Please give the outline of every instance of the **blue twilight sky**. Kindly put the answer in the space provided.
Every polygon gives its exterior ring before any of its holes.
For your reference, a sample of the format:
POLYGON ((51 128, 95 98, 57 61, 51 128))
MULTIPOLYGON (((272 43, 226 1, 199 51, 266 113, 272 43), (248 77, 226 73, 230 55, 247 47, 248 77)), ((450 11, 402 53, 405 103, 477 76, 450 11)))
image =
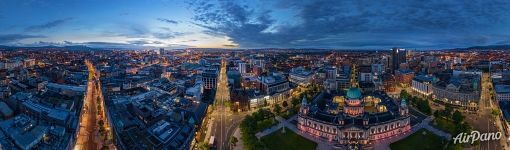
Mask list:
POLYGON ((22 46, 67 45, 84 45, 96 47, 145 48, 155 47, 178 48, 190 47, 259 48, 327 48, 386 49, 394 46, 407 48, 428 49, 510 44, 510 1, 506 0, 428 0, 424 1, 400 0, 279 0, 233 0, 193 0, 189 1, 179 0, 0 0, 0 45, 22 46))

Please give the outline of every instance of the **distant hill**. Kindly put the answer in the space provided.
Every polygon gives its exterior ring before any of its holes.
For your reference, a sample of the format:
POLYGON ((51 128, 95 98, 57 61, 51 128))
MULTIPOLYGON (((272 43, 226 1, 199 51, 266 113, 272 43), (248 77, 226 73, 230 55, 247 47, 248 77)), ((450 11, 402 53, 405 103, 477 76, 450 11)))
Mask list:
POLYGON ((471 50, 480 49, 489 50, 491 49, 495 50, 493 49, 500 50, 510 50, 510 45, 489 45, 485 46, 476 46, 465 48, 460 48, 463 49, 471 50))

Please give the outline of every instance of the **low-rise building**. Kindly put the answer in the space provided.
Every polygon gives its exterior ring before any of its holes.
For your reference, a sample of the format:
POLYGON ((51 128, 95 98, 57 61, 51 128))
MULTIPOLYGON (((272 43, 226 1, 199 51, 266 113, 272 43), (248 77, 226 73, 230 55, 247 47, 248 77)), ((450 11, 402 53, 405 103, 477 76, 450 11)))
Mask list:
POLYGON ((306 85, 310 84, 313 76, 313 73, 310 71, 306 70, 302 67, 296 67, 298 68, 293 68, 289 74, 289 80, 290 82, 295 84, 300 85, 306 86, 306 85))
POLYGON ((406 70, 401 69, 396 71, 396 77, 398 84, 399 84, 404 87, 409 87, 412 83, 412 81, 414 77, 414 72, 412 70, 404 69, 406 70))
POLYGON ((14 143, 19 149, 25 150, 29 150, 35 148, 38 144, 42 142, 43 138, 48 132, 48 126, 42 126, 36 125, 34 121, 27 116, 23 115, 19 115, 14 118, 0 122, 0 128, 4 134, 8 136, 14 143))
POLYGON ((448 104, 460 106, 470 110, 478 110, 478 104, 480 100, 480 76, 476 74, 465 74, 454 76, 450 74, 447 81, 443 80, 434 83, 432 87, 433 93, 432 99, 433 98, 448 104))
POLYGON ((434 83, 434 78, 433 76, 423 75, 418 75, 413 78, 412 83, 411 89, 416 92, 425 96, 429 96, 430 95, 433 93, 432 87, 433 81, 434 83))
POLYGON ((508 85, 498 84, 494 86, 495 92, 495 97, 498 102, 500 101, 504 101, 506 102, 510 101, 510 85, 508 85))

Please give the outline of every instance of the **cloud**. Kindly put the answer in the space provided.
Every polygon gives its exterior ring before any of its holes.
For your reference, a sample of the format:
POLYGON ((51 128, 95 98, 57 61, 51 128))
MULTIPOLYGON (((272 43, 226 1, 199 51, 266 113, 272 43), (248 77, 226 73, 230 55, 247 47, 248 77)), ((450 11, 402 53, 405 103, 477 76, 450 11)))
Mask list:
POLYGON ((392 0, 370 1, 348 0, 343 1, 331 0, 306 1, 282 0, 264 4, 262 8, 257 5, 252 5, 235 1, 197 1, 189 3, 195 14, 193 18, 195 24, 203 28, 203 33, 214 36, 226 37, 243 48, 262 47, 330 47, 345 48, 354 47, 380 47, 385 48, 389 46, 418 47, 434 47, 434 45, 445 47, 468 45, 489 44, 499 41, 505 41, 509 37, 497 36, 503 31, 508 31, 510 24, 510 1, 491 1, 477 0, 467 3, 463 0, 443 1, 420 1, 392 0), (288 23, 282 23, 281 19, 282 11, 285 11, 287 16, 291 16, 288 23))
POLYGON ((174 34, 172 33, 155 33, 152 35, 156 38, 163 39, 168 39, 175 38, 174 34))
POLYGON ((140 24, 118 24, 118 28, 114 31, 111 30, 105 31, 101 34, 104 36, 116 37, 121 36, 119 37, 134 38, 155 38, 163 40, 166 39, 171 39, 182 36, 187 35, 192 33, 190 32, 179 32, 173 31, 169 28, 168 27, 164 27, 154 28, 155 29, 148 28, 144 25, 140 24))
POLYGON ((172 48, 191 48, 196 46, 181 44, 167 44, 167 47, 172 48))
POLYGON ((153 41, 152 44, 164 44, 164 42, 158 41, 153 41))
MULTIPOLYGON (((19 46, 31 46, 35 47, 44 46, 72 46, 81 45, 90 47, 95 48, 111 48, 132 49, 137 49, 154 48, 164 46, 162 47, 166 47, 169 45, 165 43, 160 41, 156 41, 144 39, 138 39, 140 40, 135 40, 127 41, 126 43, 118 42, 105 42, 99 41, 83 42, 61 41, 63 42, 53 41, 40 41, 32 43, 26 44, 17 43, 14 45, 19 46)), ((175 47, 180 45, 174 45, 175 47)))
POLYGON ((157 33, 153 33, 153 35, 155 38, 162 39, 171 39, 176 37, 185 35, 187 33, 181 32, 155 32, 157 33))
POLYGON ((158 21, 159 19, 159 21, 171 24, 178 24, 178 21, 173 20, 164 18, 157 18, 158 21))
POLYGON ((4 35, 0 35, 0 44, 5 44, 19 41, 24 39, 39 38, 46 38, 46 36, 39 35, 35 35, 19 34, 2 34, 4 35))
POLYGON ((145 47, 133 44, 126 43, 108 42, 84 42, 82 43, 74 43, 77 45, 84 45, 89 47, 98 48, 114 48, 131 49, 141 49, 145 47))
POLYGON ((51 28, 53 28, 57 26, 59 26, 73 19, 74 18, 62 18, 64 19, 59 19, 48 22, 43 24, 30 26, 25 29, 26 31, 35 32, 41 31, 44 30, 51 28))
POLYGON ((129 43, 109 42, 94 41, 90 42, 80 42, 64 41, 60 42, 48 41, 40 41, 36 42, 27 44, 19 44, 16 46, 31 46, 35 47, 44 46, 72 46, 81 45, 94 48, 113 48, 132 49, 141 49, 149 47, 142 44, 138 44, 137 42, 130 41, 134 43, 127 42, 129 43))
POLYGON ((238 45, 226 44, 222 46, 232 48, 238 47, 238 45))
POLYGON ((128 41, 129 44, 137 45, 141 45, 156 44, 164 44, 164 42, 158 41, 153 41, 142 39, 138 40, 128 41))
POLYGON ((187 40, 179 41, 183 43, 186 42, 195 42, 199 40, 192 39, 191 40, 187 40))
POLYGON ((152 44, 152 42, 145 40, 135 40, 133 41, 128 41, 129 44, 138 45, 152 44))

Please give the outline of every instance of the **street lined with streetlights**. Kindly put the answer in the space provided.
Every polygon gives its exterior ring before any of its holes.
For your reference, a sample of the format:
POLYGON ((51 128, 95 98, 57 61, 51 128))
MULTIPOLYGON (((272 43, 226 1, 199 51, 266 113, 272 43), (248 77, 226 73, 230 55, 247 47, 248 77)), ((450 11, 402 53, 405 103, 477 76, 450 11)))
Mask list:
POLYGON ((83 108, 81 112, 80 119, 80 127, 77 136, 77 141, 74 149, 80 150, 82 149, 91 150, 100 149, 104 146, 115 149, 115 146, 111 143, 102 143, 101 137, 98 131, 102 128, 97 124, 101 119, 104 124, 104 128, 107 136, 111 130, 109 129, 110 125, 106 119, 106 113, 105 109, 103 96, 101 91, 100 76, 99 72, 95 69, 94 65, 89 60, 85 60, 85 63, 88 69, 89 73, 87 84, 87 89, 85 97, 83 103, 83 108))

